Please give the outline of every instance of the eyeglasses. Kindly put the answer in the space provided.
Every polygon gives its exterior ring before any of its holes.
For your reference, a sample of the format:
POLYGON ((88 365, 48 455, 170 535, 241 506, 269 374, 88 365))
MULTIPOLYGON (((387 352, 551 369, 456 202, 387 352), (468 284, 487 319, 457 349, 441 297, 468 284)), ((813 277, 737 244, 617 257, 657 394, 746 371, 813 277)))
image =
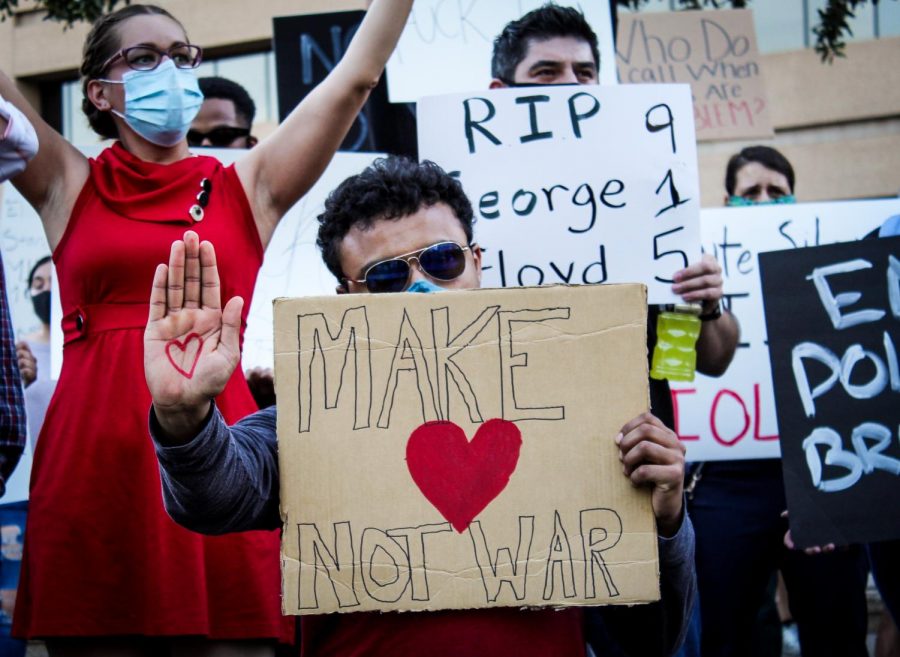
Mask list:
POLYGON ((246 128, 227 126, 218 126, 204 133, 198 130, 190 129, 187 134, 187 140, 190 146, 198 147, 202 145, 205 139, 214 147, 227 147, 237 138, 250 136, 251 128, 246 128))
POLYGON ((464 247, 454 242, 447 241, 434 244, 418 250, 375 263, 366 270, 363 278, 359 280, 347 279, 347 281, 366 285, 370 293, 400 292, 407 286, 411 272, 411 262, 415 260, 424 273, 435 280, 448 281, 456 279, 463 273, 466 267, 465 252, 474 247, 474 243, 464 247))
POLYGON ((103 72, 113 63, 120 58, 124 59, 127 66, 133 70, 146 71, 155 70, 160 64, 165 56, 172 60, 176 67, 182 69, 192 69, 198 67, 202 60, 202 50, 199 46, 188 44, 176 44, 167 49, 163 50, 150 45, 140 45, 121 49, 106 61, 101 68, 103 72))

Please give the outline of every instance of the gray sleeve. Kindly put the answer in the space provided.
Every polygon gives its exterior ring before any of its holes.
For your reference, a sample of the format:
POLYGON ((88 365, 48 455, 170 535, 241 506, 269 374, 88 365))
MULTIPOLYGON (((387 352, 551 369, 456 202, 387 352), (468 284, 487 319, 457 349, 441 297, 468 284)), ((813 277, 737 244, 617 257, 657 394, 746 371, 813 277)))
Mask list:
POLYGON ((685 504, 685 512, 683 522, 677 533, 671 538, 658 537, 660 565, 660 578, 661 596, 670 643, 669 648, 670 653, 674 653, 682 644, 688 629, 697 593, 697 584, 695 564, 695 538, 694 529, 685 504))
POLYGON ((281 526, 279 510, 279 484, 274 407, 256 412, 229 428, 218 410, 214 406, 201 431, 187 444, 175 446, 164 446, 156 439, 161 432, 154 411, 150 412, 150 433, 153 438, 161 476, 163 498, 166 510, 176 522, 193 531, 206 534, 219 534, 257 529, 275 529, 281 526))
POLYGON ((674 654, 681 646, 690 623, 697 587, 694 563, 695 537, 692 523, 686 511, 677 534, 670 538, 658 537, 661 599, 657 602, 636 606, 613 605, 605 607, 588 608, 585 612, 586 630, 588 641, 595 653, 647 657, 663 657, 674 654))

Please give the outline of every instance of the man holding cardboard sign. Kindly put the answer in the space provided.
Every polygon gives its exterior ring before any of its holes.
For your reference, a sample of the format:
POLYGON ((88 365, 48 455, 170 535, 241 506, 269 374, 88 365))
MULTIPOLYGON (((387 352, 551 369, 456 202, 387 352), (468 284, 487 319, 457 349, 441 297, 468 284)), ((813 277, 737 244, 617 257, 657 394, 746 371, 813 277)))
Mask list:
MULTIPOLYGON (((401 454, 392 467, 378 457, 379 437, 355 442, 356 455, 340 451, 341 442, 353 439, 355 433, 396 424, 402 403, 411 401, 403 395, 419 389, 409 405, 420 409, 426 420, 432 415, 442 417, 452 399, 455 414, 502 418, 483 422, 468 447, 469 457, 493 433, 491 446, 481 455, 487 458, 508 454, 514 463, 520 454, 543 446, 521 439, 518 426, 525 426, 529 416, 546 425, 559 415, 559 407, 528 404, 533 395, 542 393, 542 387, 524 385, 514 396, 511 409, 495 413, 491 406, 506 393, 482 394, 491 377, 466 379, 464 372, 478 368, 469 361, 451 362, 457 354, 444 351, 445 365, 460 394, 445 395, 420 394, 431 379, 423 350, 415 345, 422 297, 411 301, 407 295, 392 295, 375 304, 349 296, 344 304, 348 322, 356 322, 354 332, 348 331, 354 348, 347 348, 345 366, 331 364, 326 353, 342 349, 341 335, 332 331, 336 316, 320 317, 326 328, 309 334, 317 336, 312 348, 286 355, 294 361, 294 376, 298 371, 322 371, 311 366, 317 361, 324 371, 341 378, 344 366, 364 374, 367 362, 360 337, 365 329, 376 335, 376 313, 378 307, 402 311, 401 333, 407 335, 394 350, 378 349, 383 352, 394 352, 388 383, 395 382, 388 395, 355 394, 356 402, 343 415, 323 412, 337 404, 326 382, 321 389, 304 388, 301 380, 296 385, 299 408, 293 403, 286 416, 278 416, 279 430, 289 429, 289 439, 280 449, 292 452, 304 442, 314 447, 310 433, 304 431, 305 422, 322 422, 322 417, 350 423, 348 429, 336 434, 324 444, 319 440, 318 458, 343 455, 340 469, 354 473, 353 477, 344 476, 339 484, 321 478, 319 487, 346 488, 353 496, 382 497, 380 502, 369 506, 386 513, 394 508, 429 509, 432 517, 437 509, 449 522, 382 531, 375 517, 363 532, 362 546, 370 539, 384 553, 401 550, 400 559, 410 564, 402 590, 396 596, 414 600, 401 609, 420 609, 453 607, 436 584, 430 589, 434 605, 423 604, 428 595, 424 554, 433 552, 433 541, 471 539, 470 551, 479 554, 479 536, 486 547, 479 520, 486 521, 498 503, 502 506, 505 498, 499 492, 514 486, 541 489, 539 473, 559 467, 549 460, 527 466, 536 468, 537 478, 508 473, 496 480, 498 491, 492 493, 487 510, 456 514, 447 507, 455 502, 441 493, 452 493, 428 478, 438 471, 443 454, 460 446, 458 438, 435 435, 421 439, 416 436, 420 429, 432 434, 440 428, 448 429, 449 422, 427 421, 408 438, 405 464, 401 454), (428 501, 393 498, 388 493, 400 485, 384 476, 379 489, 362 485, 379 478, 379 468, 409 468, 402 483, 406 490, 420 489, 428 501), (447 448, 428 454, 428 442, 446 440, 447 448), (416 568, 411 557, 421 547, 422 560, 416 568), (373 322, 356 321, 371 309, 373 322), (312 411, 304 415, 305 401, 309 400, 312 411), (510 421, 506 416, 526 415, 518 421, 510 421), (468 536, 461 535, 460 528, 467 525, 468 536), (416 586, 426 585, 416 597, 416 586), (376 402, 370 404, 358 402, 367 398, 376 402)), ((263 410, 229 429, 211 401, 228 380, 239 361, 238 331, 242 299, 232 299, 221 309, 213 248, 209 243, 199 244, 195 234, 188 232, 184 242, 174 243, 169 266, 160 265, 156 273, 151 301, 151 313, 145 337, 145 369, 154 404, 151 425, 160 462, 166 507, 176 520, 194 530, 215 533, 258 527, 276 528, 282 524, 279 508, 288 516, 298 512, 327 513, 328 509, 300 509, 278 493, 303 482, 279 482, 279 465, 276 461, 275 409, 263 410)), ((461 289, 478 287, 480 279, 480 251, 472 239, 472 210, 459 184, 432 164, 417 165, 400 159, 387 159, 344 182, 330 197, 320 221, 319 241, 327 263, 340 279, 342 292, 380 292, 410 289, 461 289)), ((335 654, 348 655, 471 655, 475 654, 536 656, 584 654, 584 636, 580 609, 528 611, 500 607, 466 611, 440 611, 416 614, 384 614, 362 613, 311 616, 302 618, 302 648, 305 655, 335 654)), ((684 514, 682 495, 684 451, 674 434, 646 412, 625 423, 616 439, 594 441, 595 448, 610 455, 614 464, 618 453, 624 474, 632 484, 648 490, 649 499, 643 496, 644 509, 652 508, 660 536, 658 540, 661 602, 645 606, 608 608, 608 627, 634 655, 668 654, 678 645, 692 601, 694 588, 692 563, 693 535, 689 519, 684 514)), ((341 544, 341 536, 351 531, 350 523, 334 522, 334 530, 324 526, 320 540, 312 540, 314 564, 330 562, 332 567, 312 568, 327 585, 312 589, 339 601, 335 611, 352 611, 356 608, 390 608, 384 600, 390 588, 403 577, 395 559, 392 579, 372 561, 359 565, 359 574, 347 580, 351 586, 334 588, 340 567, 357 570, 355 554, 348 559, 338 551, 341 545, 353 552, 356 545, 341 544), (366 585, 365 591, 353 589, 358 578, 366 585), (367 593, 371 602, 358 603, 367 593), (336 549, 328 555, 330 545, 336 549)), ((554 328, 563 306, 591 288, 554 288, 550 289, 502 291, 502 295, 537 293, 558 300, 557 309, 542 306, 506 319, 516 325, 516 340, 530 335, 559 343, 577 360, 578 343, 572 341, 573 335, 554 328), (527 326, 546 323, 549 328, 527 326)), ((511 567, 512 575, 495 582, 504 607, 523 605, 508 594, 515 591, 519 553, 512 564, 512 553, 504 547, 493 555, 486 549, 485 561, 463 573, 454 585, 463 586, 474 577, 486 582, 511 567)), ((447 332, 448 347, 458 342, 475 345, 474 360, 499 358, 494 338, 494 349, 478 349, 482 326, 494 321, 498 308, 484 314, 451 340, 452 332, 447 332)), ((562 559, 557 565, 551 558, 548 581, 562 590, 580 586, 579 604, 590 604, 582 594, 587 580, 565 577, 568 567, 562 559), (552 573, 561 574, 558 581, 552 573)), ((618 482, 628 484, 617 471, 604 478, 595 470, 582 481, 571 471, 565 489, 579 489, 618 482)), ((597 564, 597 587, 604 590, 603 600, 610 600, 605 591, 616 588, 612 579, 605 579, 612 566, 592 551, 589 572, 593 576, 597 564)), ((624 326, 634 361, 643 362, 641 321, 624 326)), ((639 367, 635 371, 611 371, 607 376, 625 381, 631 389, 645 386, 646 369, 639 367)), ((566 408, 573 415, 600 404, 595 390, 580 390, 578 403, 566 408)), ((376 375, 354 377, 336 388, 371 390, 371 380, 385 381, 373 367, 367 371, 376 375)), ((509 367, 528 369, 526 357, 509 333, 509 367)), ((635 289, 632 285, 608 288, 627 307, 641 309, 640 297, 625 303, 635 289)), ((487 292, 474 296, 449 293, 443 306, 459 307, 460 299, 494 299, 497 293, 487 292)), ((320 314, 294 315, 295 341, 305 334, 302 325, 316 323, 320 314)), ((619 558, 623 570, 646 568, 647 563, 636 554, 619 558)), ((549 556, 570 543, 561 531, 550 545, 549 556)), ((441 330, 441 308, 432 308, 428 314, 433 318, 436 341, 441 330)), ((535 518, 519 515, 519 527, 536 532, 535 518)), ((640 535, 618 531, 624 542, 635 545, 644 540, 640 535)), ((612 530, 599 530, 588 539, 599 543, 614 535, 612 530)), ((294 540, 310 526, 295 525, 286 542, 294 540)), ((305 302, 334 310, 336 299, 305 302)), ((597 518, 604 509, 585 509, 581 518, 597 518)), ((296 601, 303 602, 303 591, 284 603, 291 610, 296 601)), ((478 486, 487 476, 471 479, 469 487, 478 486)), ((292 463, 281 453, 281 469, 292 463)), ((565 495, 564 491, 545 491, 551 497, 565 495)), ((514 375, 519 380, 529 379, 520 369, 514 375)), ((555 460, 565 463, 568 456, 562 451, 555 460)), ((290 388, 280 380, 278 388, 287 392, 290 388)), ((615 349, 627 344, 611 339, 615 349)), ((579 436, 561 436, 577 443, 579 436)), ((602 331, 596 331, 591 339, 602 338, 602 331)), ((641 495, 630 495, 639 506, 641 495)), ((285 307, 298 301, 285 301, 278 304, 285 307)), ((372 339, 377 349, 386 343, 372 339)), ((433 573, 433 582, 439 581, 441 573, 433 573)), ((291 572, 291 563, 285 563, 285 573, 291 572)), ((553 387, 558 400, 563 391, 553 387)), ((500 388, 508 387, 500 376, 500 388)), ((309 477, 315 478, 318 473, 309 470, 309 477)), ((279 344, 284 347, 284 336, 279 336, 279 344)), ((528 540, 523 549, 532 548, 528 540)), ((613 316, 608 320, 619 325, 613 316)))

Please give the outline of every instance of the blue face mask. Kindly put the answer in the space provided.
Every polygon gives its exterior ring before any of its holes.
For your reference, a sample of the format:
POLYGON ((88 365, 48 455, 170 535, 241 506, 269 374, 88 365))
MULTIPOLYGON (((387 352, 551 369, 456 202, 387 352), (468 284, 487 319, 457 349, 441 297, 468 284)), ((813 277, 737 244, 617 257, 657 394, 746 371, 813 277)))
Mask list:
POLYGON ((109 83, 124 84, 125 96, 125 113, 113 112, 125 120, 132 129, 148 141, 159 146, 170 147, 184 139, 191 124, 202 106, 203 98, 193 69, 178 69, 171 59, 167 59, 152 71, 130 71, 122 76, 122 81, 100 80, 109 83))
POLYGON ((726 205, 733 207, 753 206, 762 205, 785 204, 792 204, 797 202, 793 194, 789 194, 768 201, 762 202, 756 201, 738 196, 730 196, 726 205))
POLYGON ((413 293, 425 293, 442 292, 446 290, 426 279, 419 279, 405 291, 413 293))

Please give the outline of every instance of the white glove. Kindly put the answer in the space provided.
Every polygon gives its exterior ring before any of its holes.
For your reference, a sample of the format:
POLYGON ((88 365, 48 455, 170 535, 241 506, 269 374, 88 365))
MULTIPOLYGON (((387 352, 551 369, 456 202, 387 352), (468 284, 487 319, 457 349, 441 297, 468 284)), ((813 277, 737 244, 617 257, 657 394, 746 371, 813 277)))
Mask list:
POLYGON ((0 114, 7 122, 6 130, 0 136, 0 182, 3 182, 21 173, 26 167, 29 161, 38 153, 38 142, 36 133, 33 127, 26 117, 14 106, 0 96, 0 114))

